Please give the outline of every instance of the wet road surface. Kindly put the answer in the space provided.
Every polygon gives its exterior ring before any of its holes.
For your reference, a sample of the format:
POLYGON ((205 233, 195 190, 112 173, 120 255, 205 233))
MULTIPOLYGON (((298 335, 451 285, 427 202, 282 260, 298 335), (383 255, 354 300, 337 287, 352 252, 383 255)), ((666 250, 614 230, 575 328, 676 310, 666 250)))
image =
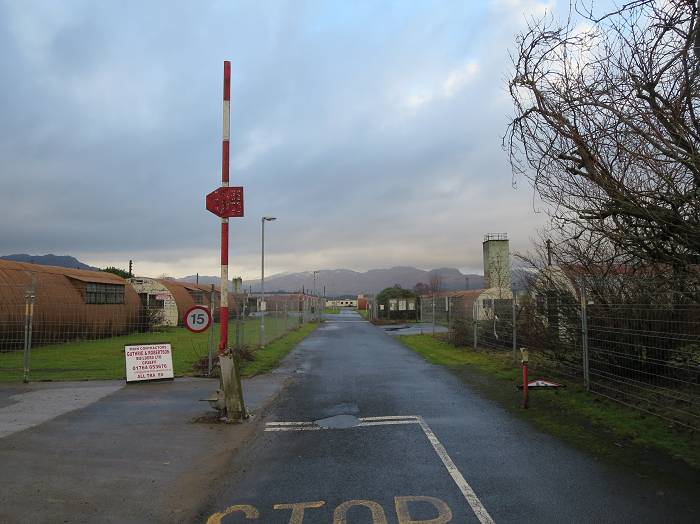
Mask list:
POLYGON ((378 328, 366 323, 356 313, 347 312, 326 316, 327 322, 308 338, 290 356, 297 368, 297 379, 285 389, 256 436, 237 455, 213 505, 202 512, 203 521, 230 523, 254 522, 275 523, 386 523, 558 522, 699 522, 699 503, 691 488, 675 491, 636 476, 633 471, 604 464, 558 440, 537 431, 488 400, 483 398, 442 367, 430 365, 378 328))

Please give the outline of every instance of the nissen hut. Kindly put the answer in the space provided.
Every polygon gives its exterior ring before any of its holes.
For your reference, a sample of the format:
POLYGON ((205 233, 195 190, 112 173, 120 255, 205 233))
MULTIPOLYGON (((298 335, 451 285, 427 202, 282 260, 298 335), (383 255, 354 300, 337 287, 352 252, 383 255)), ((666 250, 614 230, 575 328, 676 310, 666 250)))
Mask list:
MULTIPOLYGON (((128 280, 139 295, 142 305, 150 311, 154 325, 175 326, 182 325, 183 317, 187 310, 196 305, 203 305, 212 309, 211 298, 211 286, 200 285, 168 279, 157 279, 145 277, 135 277, 128 280)), ((219 293, 216 289, 214 295, 213 314, 217 311, 219 303, 219 293)))
POLYGON ((107 272, 91 271, 0 260, 0 349, 22 349, 24 342, 24 325, 29 303, 33 298, 32 346, 36 346, 78 339, 94 339, 130 333, 138 329, 140 322, 140 302, 137 293, 121 277, 107 272))

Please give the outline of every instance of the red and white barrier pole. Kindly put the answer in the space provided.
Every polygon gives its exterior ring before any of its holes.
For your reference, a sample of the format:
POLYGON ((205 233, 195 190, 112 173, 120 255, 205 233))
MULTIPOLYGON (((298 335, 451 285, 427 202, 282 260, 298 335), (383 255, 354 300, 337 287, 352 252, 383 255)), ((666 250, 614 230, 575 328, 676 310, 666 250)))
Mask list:
MULTIPOLYGON (((228 344, 228 261, 229 219, 224 217, 221 220, 221 275, 220 292, 221 296, 220 305, 220 331, 219 354, 223 354, 227 348, 228 344)), ((229 187, 229 150, 230 128, 230 80, 231 74, 230 65, 230 61, 224 61, 223 107, 223 130, 222 153, 222 187, 229 187)))

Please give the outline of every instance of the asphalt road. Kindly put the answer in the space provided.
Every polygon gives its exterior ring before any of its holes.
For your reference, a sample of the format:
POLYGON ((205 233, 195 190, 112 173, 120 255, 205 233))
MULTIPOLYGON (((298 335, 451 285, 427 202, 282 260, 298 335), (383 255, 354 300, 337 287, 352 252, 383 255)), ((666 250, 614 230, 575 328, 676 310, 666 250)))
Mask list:
POLYGON ((349 312, 333 316, 289 356, 297 367, 297 377, 280 396, 255 438, 239 452, 211 507, 202 509, 202 521, 232 523, 253 522, 278 523, 386 523, 557 522, 700 522, 697 486, 675 491, 636 476, 633 471, 604 464, 554 438, 537 431, 479 395, 442 367, 429 364, 375 327, 349 312))

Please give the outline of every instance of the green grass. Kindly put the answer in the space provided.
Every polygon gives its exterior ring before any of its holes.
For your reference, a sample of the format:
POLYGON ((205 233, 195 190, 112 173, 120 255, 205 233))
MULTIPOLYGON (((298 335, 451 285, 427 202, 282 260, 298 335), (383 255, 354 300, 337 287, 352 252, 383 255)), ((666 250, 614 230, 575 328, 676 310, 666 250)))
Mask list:
MULTIPOLYGON (((157 342, 166 342, 172 344, 173 363, 175 375, 180 376, 193 373, 193 364, 208 355, 209 332, 194 334, 182 327, 165 327, 155 332, 133 334, 97 340, 76 341, 33 348, 31 352, 30 373, 30 381, 59 380, 120 379, 125 377, 124 345, 157 342)), ((0 353, 0 382, 20 382, 23 377, 23 351, 0 353)), ((267 340, 271 341, 279 337, 288 329, 292 329, 298 320, 292 318, 286 319, 267 316, 265 322, 267 340)), ((259 319, 249 319, 243 322, 243 343, 252 348, 258 347, 259 341, 259 319)), ((235 341, 235 321, 230 321, 229 326, 229 342, 235 341)), ((218 339, 220 325, 216 324, 212 328, 214 332, 214 352, 218 339)))
POLYGON ((547 376, 566 384, 567 388, 557 391, 534 390, 530 392, 530 408, 526 410, 520 407, 522 393, 514 387, 521 382, 521 368, 514 363, 511 352, 498 353, 475 351, 469 348, 457 348, 445 341, 428 335, 408 335, 396 337, 402 343, 422 356, 431 363, 448 366, 456 372, 469 371, 461 374, 469 382, 519 416, 526 419, 540 429, 558 436, 594 453, 635 466, 640 463, 640 454, 650 451, 681 459, 692 467, 700 469, 700 440, 692 431, 676 427, 664 420, 587 392, 578 384, 552 375, 531 362, 531 377, 547 376))
POLYGON ((365 319, 368 319, 369 317, 369 311, 367 310, 359 310, 358 308, 357 312, 365 319))
POLYGON ((323 314, 339 314, 340 312, 340 308, 324 308, 323 310, 323 314))
POLYGON ((244 362, 242 366, 242 376, 249 377, 265 373, 275 368, 284 357, 299 343, 316 329, 320 325, 317 323, 308 323, 269 344, 264 348, 254 352, 254 360, 244 362))

